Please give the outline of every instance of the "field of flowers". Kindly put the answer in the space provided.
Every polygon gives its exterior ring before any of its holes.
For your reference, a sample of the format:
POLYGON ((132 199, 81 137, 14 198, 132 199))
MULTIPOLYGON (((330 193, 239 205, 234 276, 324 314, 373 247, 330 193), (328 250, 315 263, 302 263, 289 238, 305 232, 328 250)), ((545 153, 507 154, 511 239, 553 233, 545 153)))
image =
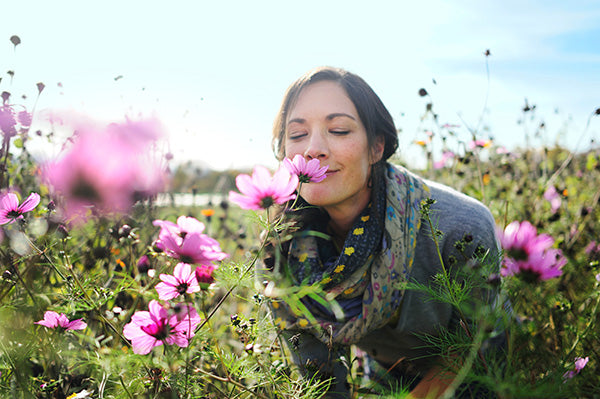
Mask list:
MULTIPOLYGON (((205 206, 156 206, 154 198, 168 186, 168 155, 156 152, 162 129, 156 121, 130 121, 104 126, 88 122, 76 123, 57 160, 38 164, 27 149, 35 141, 53 140, 53 132, 33 129, 31 105, 13 95, 2 80, 0 176, 0 398, 42 398, 318 398, 328 381, 304 380, 286 359, 285 348, 266 309, 274 291, 293 305, 304 296, 319 296, 318 287, 265 287, 254 279, 254 269, 264 253, 266 240, 280 234, 282 222, 272 217, 272 208, 292 198, 296 188, 321 171, 294 159, 274 174, 258 166, 251 175, 239 175, 234 194, 215 195, 213 202, 205 206)), ((504 319, 508 340, 506 359, 491 363, 477 356, 482 342, 493 333, 490 323, 506 313, 493 308, 481 316, 480 330, 469 336, 450 336, 430 341, 442 354, 451 348, 458 356, 455 364, 458 382, 476 382, 486 387, 492 398, 600 398, 600 333, 598 307, 600 300, 600 185, 600 149, 592 144, 586 152, 574 153, 555 145, 509 151, 471 131, 469 140, 459 140, 455 125, 438 125, 434 117, 426 135, 413 145, 422 148, 430 164, 419 174, 451 186, 486 203, 496 219, 504 252, 500 276, 471 269, 476 278, 469 287, 448 285, 447 290, 432 288, 432 295, 460 306, 473 286, 497 286, 513 308, 504 319), (430 150, 435 140, 444 144, 441 154, 430 150)), ((405 397, 406 391, 387 391, 376 381, 365 380, 358 353, 350 362, 354 397, 405 397)), ((600 109, 592 110, 586 127, 598 129, 600 109)), ((426 119, 434 116, 431 103, 427 104, 426 119)), ((38 83, 41 96, 45 85, 38 83)))

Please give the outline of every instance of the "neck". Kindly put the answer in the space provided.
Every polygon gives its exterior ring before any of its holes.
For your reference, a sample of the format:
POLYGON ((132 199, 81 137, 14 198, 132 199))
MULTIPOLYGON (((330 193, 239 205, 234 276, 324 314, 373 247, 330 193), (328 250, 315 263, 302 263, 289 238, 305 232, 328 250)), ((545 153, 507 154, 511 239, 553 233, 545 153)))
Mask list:
POLYGON ((371 190, 366 190, 364 195, 356 199, 353 203, 340 205, 333 207, 324 207, 330 217, 329 226, 334 234, 343 241, 352 227, 356 219, 368 204, 370 199, 371 190))

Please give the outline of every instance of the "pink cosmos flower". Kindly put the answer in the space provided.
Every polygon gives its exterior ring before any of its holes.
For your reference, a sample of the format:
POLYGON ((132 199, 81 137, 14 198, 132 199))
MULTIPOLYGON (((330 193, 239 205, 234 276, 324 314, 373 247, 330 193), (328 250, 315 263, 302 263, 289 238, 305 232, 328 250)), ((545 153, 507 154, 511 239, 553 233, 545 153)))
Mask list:
POLYGON ((514 221, 507 226, 504 231, 499 231, 499 236, 502 247, 505 252, 501 272, 502 276, 521 275, 526 281, 541 281, 560 276, 562 272, 561 268, 567 263, 566 259, 559 249, 550 249, 554 242, 553 238, 546 234, 537 235, 537 229, 527 221, 521 223, 514 221))
POLYGON ((576 357, 575 359, 574 366, 574 370, 567 371, 563 376, 563 378, 568 379, 570 379, 581 372, 581 370, 585 367, 589 360, 589 357, 582 358, 580 357, 576 357))
POLYGON ((194 233, 195 234, 188 234, 183 238, 172 235, 166 235, 159 239, 155 244, 158 248, 163 250, 166 254, 185 263, 194 264, 209 264, 214 261, 219 261, 227 257, 227 254, 221 252, 219 243, 215 240, 207 235, 194 233))
POLYGON ((235 203, 244 209, 253 210, 267 209, 275 203, 282 204, 296 197, 294 193, 298 186, 299 180, 298 176, 289 172, 285 167, 281 167, 271 176, 270 172, 264 167, 259 165, 254 168, 252 176, 245 174, 241 174, 236 177, 236 186, 242 194, 232 191, 229 194, 229 200, 235 203))
POLYGON ((575 369, 578 373, 585 367, 589 360, 589 357, 581 358, 582 357, 577 357, 575 360, 575 369))
POLYGON ((441 159, 433 163, 434 170, 435 169, 440 169, 445 167, 447 163, 448 160, 452 159, 455 155, 453 152, 449 151, 443 151, 441 159))
POLYGON ((44 314, 44 319, 36 322, 34 324, 42 325, 48 328, 55 328, 60 327, 66 330, 81 330, 86 328, 87 324, 81 319, 69 321, 65 314, 59 314, 53 311, 46 311, 44 314))
POLYGON ((3 104, 0 108, 0 131, 7 137, 12 137, 17 134, 16 125, 17 123, 14 116, 14 111, 12 107, 7 102, 8 98, 3 98, 3 104))
POLYGON ((152 224, 161 228, 159 236, 168 235, 172 235, 179 236, 183 239, 187 234, 192 233, 197 233, 201 234, 205 228, 205 224, 192 217, 180 216, 177 220, 177 224, 166 220, 155 220, 152 224))
POLYGON ((500 155, 505 154, 510 154, 510 151, 504 146, 498 146, 496 149, 496 153, 500 155))
POLYGON ((549 186, 546 190, 543 195, 544 199, 545 199, 550 202, 551 206, 551 210, 553 214, 560 208, 562 202, 561 197, 556 190, 557 189, 553 186, 549 186))
POLYGON ((153 143, 160 129, 157 122, 127 122, 123 124, 114 124, 104 128, 99 128, 88 123, 81 126, 72 141, 72 146, 61 159, 44 164, 42 170, 44 179, 62 199, 62 208, 66 219, 82 220, 89 209, 101 214, 125 213, 138 200, 155 194, 164 186, 165 176, 157 161, 150 156, 153 143))
POLYGON ((297 153, 292 160, 285 158, 283 162, 284 167, 292 174, 297 175, 300 183, 307 183, 312 182, 316 183, 320 182, 326 178, 326 172, 328 169, 328 165, 320 167, 320 161, 315 158, 308 161, 301 155, 297 153))
POLYGON ((17 194, 11 193, 6 193, 0 200, 0 226, 8 223, 12 223, 17 219, 23 218, 23 214, 32 210, 40 203, 40 196, 36 193, 32 193, 19 205, 17 194))
POLYGON ((193 264, 212 264, 213 261, 220 261, 227 257, 226 253, 222 252, 219 243, 215 240, 202 232, 205 228, 204 224, 195 219, 190 217, 180 216, 177 220, 177 224, 168 221, 160 220, 154 220, 153 225, 162 227, 155 245, 162 250, 168 255, 179 260, 184 263, 193 264))
POLYGON ((22 127, 28 127, 31 125, 32 121, 32 114, 28 112, 25 110, 18 112, 18 120, 22 127))
POLYGON ((194 331, 196 327, 200 322, 200 318, 194 308, 189 305, 181 306, 177 312, 171 313, 156 300, 152 300, 149 304, 149 311, 137 311, 132 317, 131 322, 125 325, 123 331, 124 336, 132 341, 133 351, 137 354, 147 354, 151 351, 153 347, 163 345, 177 345, 181 347, 188 347, 190 339, 194 336, 194 331))
POLYGON ((473 150, 476 148, 485 148, 489 147, 493 144, 493 140, 484 140, 478 139, 476 140, 470 141, 468 145, 469 150, 473 150))
POLYGON ((195 272, 192 272, 190 264, 180 263, 175 266, 173 275, 164 274, 160 274, 159 278, 163 281, 158 283, 155 288, 159 295, 159 299, 164 300, 170 300, 179 296, 187 293, 189 294, 200 291, 200 287, 196 278, 195 272))
POLYGON ((214 271, 216 268, 212 265, 201 265, 196 268, 195 273, 197 281, 201 289, 208 289, 209 286, 214 283, 215 279, 213 275, 214 271))

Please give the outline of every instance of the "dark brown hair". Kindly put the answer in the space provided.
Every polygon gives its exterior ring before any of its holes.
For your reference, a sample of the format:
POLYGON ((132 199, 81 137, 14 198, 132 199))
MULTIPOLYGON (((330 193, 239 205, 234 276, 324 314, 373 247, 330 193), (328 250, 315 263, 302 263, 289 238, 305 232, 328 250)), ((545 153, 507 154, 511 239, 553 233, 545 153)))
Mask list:
POLYGON ((398 140, 397 131, 392 118, 389 112, 373 89, 359 76, 339 68, 327 67, 320 67, 310 71, 292 83, 286 92, 279 112, 274 122, 272 144, 273 150, 277 159, 281 161, 285 156, 285 145, 284 141, 287 118, 290 111, 295 104, 302 90, 310 84, 322 81, 330 81, 337 82, 345 91, 357 110, 359 116, 366 130, 369 147, 372 149, 378 137, 384 137, 384 150, 382 160, 384 161, 394 154, 398 146, 398 140))

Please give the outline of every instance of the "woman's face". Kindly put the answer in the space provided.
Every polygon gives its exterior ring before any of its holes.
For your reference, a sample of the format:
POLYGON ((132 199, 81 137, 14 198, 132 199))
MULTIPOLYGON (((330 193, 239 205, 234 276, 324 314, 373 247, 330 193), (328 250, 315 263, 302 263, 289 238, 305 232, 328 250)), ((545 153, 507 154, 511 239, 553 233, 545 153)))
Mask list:
POLYGON ((383 152, 383 140, 378 140, 373 151, 369 148, 366 131, 353 103, 344 90, 338 83, 331 81, 320 81, 306 86, 300 93, 295 104, 289 113, 284 140, 286 157, 292 158, 297 154, 304 156, 306 160, 319 159, 321 166, 328 165, 327 178, 319 183, 302 184, 300 195, 310 204, 323 207, 327 210, 344 210, 346 206, 364 208, 369 201, 370 193, 368 186, 371 164, 379 160, 383 152))

